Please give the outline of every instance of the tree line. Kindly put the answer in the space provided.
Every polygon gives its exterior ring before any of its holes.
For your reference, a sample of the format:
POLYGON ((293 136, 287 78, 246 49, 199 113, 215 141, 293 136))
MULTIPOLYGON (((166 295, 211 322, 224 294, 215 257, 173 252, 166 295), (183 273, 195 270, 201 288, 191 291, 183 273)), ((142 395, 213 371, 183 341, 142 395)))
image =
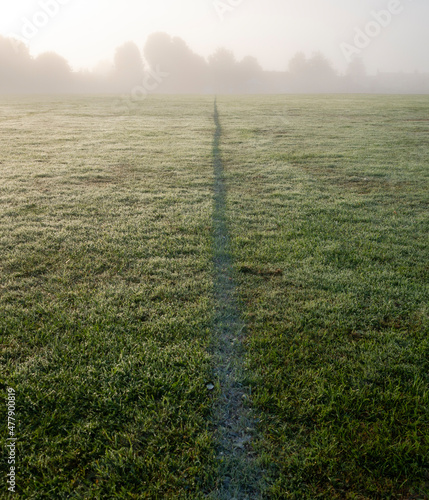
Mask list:
POLYGON ((349 65, 345 74, 340 74, 323 54, 317 52, 309 57, 302 53, 296 54, 283 72, 264 72, 256 57, 248 56, 238 61, 233 52, 221 47, 206 59, 192 51, 183 39, 163 33, 155 33, 149 36, 142 50, 133 42, 128 42, 117 48, 113 62, 101 71, 99 67, 92 71, 74 72, 65 58, 53 52, 48 52, 32 58, 27 46, 20 41, 0 36, 0 93, 126 93, 131 94, 141 92, 182 93, 236 93, 331 92, 379 92, 388 91, 429 93, 429 78, 426 74, 368 76, 361 58, 355 58, 349 65))

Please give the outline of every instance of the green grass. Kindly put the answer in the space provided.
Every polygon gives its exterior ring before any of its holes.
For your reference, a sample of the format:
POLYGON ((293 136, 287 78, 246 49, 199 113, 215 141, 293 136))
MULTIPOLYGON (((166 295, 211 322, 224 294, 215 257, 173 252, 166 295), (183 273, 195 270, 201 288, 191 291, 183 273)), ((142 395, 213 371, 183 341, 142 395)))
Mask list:
MULTIPOLYGON (((154 99, 143 102, 132 116, 121 116, 106 98, 1 101, 0 262, 0 316, 2 383, 1 399, 5 399, 6 382, 17 391, 18 474, 17 483, 22 498, 118 498, 195 498, 212 485, 215 469, 213 439, 209 427, 212 397, 205 386, 211 381, 212 365, 208 351, 213 313, 212 284, 212 99, 154 99)), ((5 423, 5 405, 1 405, 1 421, 5 423)), ((6 469, 6 455, 2 455, 2 470, 6 469)))
POLYGON ((271 479, 270 498, 338 498, 359 499, 390 498, 429 498, 429 350, 428 325, 429 282, 428 263, 429 100, 424 97, 336 97, 221 98, 218 105, 224 131, 223 153, 229 188, 228 213, 236 269, 248 330, 247 363, 254 403, 262 414, 258 447, 271 479))
MULTIPOLYGON (((213 97, 151 97, 127 111, 107 97, 0 98, 0 397, 5 400, 8 385, 17 393, 18 489, 20 498, 193 498, 216 497, 223 471, 218 462, 214 409, 223 404, 214 362, 216 310, 230 311, 231 304, 217 304, 215 263, 216 233, 215 208, 222 216, 222 232, 231 247, 232 282, 237 284, 240 310, 230 312, 245 321, 245 367, 253 408, 259 419, 254 445, 266 489, 264 498, 293 499, 429 499, 429 299, 428 260, 429 101, 427 97, 330 96, 326 97, 220 97, 218 107, 222 134, 214 144, 213 97), (216 206, 213 146, 222 165, 222 207, 216 206)), ((6 423, 6 404, 0 406, 0 422, 6 423)), ((0 457, 2 470, 8 470, 6 453, 0 457)), ((1 423, 1 446, 8 435, 1 423)), ((223 370, 227 373, 229 359, 223 359, 223 370)))

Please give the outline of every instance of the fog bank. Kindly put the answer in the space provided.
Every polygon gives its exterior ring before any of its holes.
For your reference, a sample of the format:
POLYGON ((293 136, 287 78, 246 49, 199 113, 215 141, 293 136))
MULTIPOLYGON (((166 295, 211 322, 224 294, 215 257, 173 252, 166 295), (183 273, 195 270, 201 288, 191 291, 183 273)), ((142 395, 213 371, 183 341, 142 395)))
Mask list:
POLYGON ((195 94, 263 94, 294 93, 409 93, 424 94, 429 93, 429 73, 379 73, 375 75, 368 75, 363 59, 356 54, 352 56, 346 70, 341 72, 320 52, 308 54, 299 51, 289 62, 286 70, 276 72, 264 71, 256 57, 250 55, 238 59, 231 50, 221 47, 206 58, 192 51, 183 39, 160 32, 149 35, 143 47, 139 48, 134 42, 126 42, 116 49, 112 62, 105 61, 98 64, 93 71, 73 71, 65 58, 55 52, 45 52, 34 58, 25 44, 15 39, 0 36, 0 94, 23 93, 30 94, 45 93, 122 93, 137 98, 150 93, 195 94))

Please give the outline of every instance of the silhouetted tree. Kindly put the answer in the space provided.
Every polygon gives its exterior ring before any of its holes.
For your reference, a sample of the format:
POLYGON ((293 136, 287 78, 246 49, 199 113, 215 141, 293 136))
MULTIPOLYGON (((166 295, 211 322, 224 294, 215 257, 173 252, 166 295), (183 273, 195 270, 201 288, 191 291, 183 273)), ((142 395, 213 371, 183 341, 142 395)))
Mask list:
POLYGON ((172 37, 166 33, 154 33, 149 36, 144 47, 144 54, 151 67, 161 66, 164 71, 174 71, 176 68, 176 63, 174 60, 174 53, 172 37))
POLYGON ((299 52, 290 60, 289 65, 289 72, 290 72, 292 76, 296 77, 305 73, 307 65, 307 59, 304 53, 303 52, 299 52))
POLYGON ((304 53, 298 52, 289 63, 289 70, 292 81, 293 90, 300 92, 326 92, 338 90, 339 82, 338 76, 329 61, 320 52, 316 52, 311 58, 307 59, 304 53))
POLYGON ((320 52, 316 52, 308 61, 308 77, 310 82, 312 82, 311 89, 320 92, 328 92, 337 90, 338 82, 338 76, 329 60, 320 52))
POLYGON ((354 57, 348 66, 346 72, 345 76, 346 88, 347 91, 355 92, 363 90, 367 84, 367 75, 365 66, 363 61, 361 57, 354 57))
POLYGON ((20 41, 13 39, 0 36, 0 91, 6 91, 19 92, 24 91, 29 92, 32 84, 31 79, 33 66, 33 62, 27 46, 20 41))
POLYGON ((320 78, 329 80, 336 76, 337 76, 335 71, 332 66, 329 60, 320 52, 316 52, 309 60, 307 65, 309 74, 317 76, 320 78))
POLYGON ((246 56, 239 64, 239 72, 247 78, 251 78, 257 76, 262 72, 262 68, 256 58, 252 56, 246 56))
POLYGON ((259 87, 261 78, 263 71, 258 61, 255 57, 247 56, 238 63, 238 70, 240 82, 240 89, 245 92, 252 92, 256 91, 259 87))
POLYGON ((153 73, 169 74, 162 83, 162 90, 167 91, 184 92, 189 93, 203 91, 206 84, 207 74, 207 65, 204 59, 200 56, 192 52, 185 42, 180 37, 172 37, 165 33, 155 33, 149 36, 144 48, 144 55, 150 66, 153 73))
POLYGON ((59 55, 53 52, 47 52, 38 56, 34 61, 34 80, 36 83, 36 90, 40 92, 68 92, 72 90, 72 71, 66 59, 59 55))
POLYGON ((142 57, 137 45, 133 42, 128 42, 117 48, 114 59, 114 79, 120 90, 131 90, 132 87, 141 83, 143 78, 144 68, 142 57))
POLYGON ((236 91, 239 83, 239 68, 233 52, 225 48, 218 48, 216 52, 209 57, 209 67, 213 79, 215 91, 218 93, 227 93, 236 91))

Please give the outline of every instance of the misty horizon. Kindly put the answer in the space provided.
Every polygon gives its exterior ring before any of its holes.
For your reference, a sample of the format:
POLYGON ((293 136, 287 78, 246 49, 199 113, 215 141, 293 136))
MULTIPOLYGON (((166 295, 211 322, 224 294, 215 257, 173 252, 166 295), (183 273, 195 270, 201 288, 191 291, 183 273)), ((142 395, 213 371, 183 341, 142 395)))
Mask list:
POLYGON ((125 93, 130 96, 152 93, 362 93, 429 93, 429 61, 426 55, 426 48, 429 41, 425 20, 429 18, 429 5, 421 0, 367 0, 346 6, 339 0, 304 0, 299 3, 288 0, 269 0, 263 4, 255 0, 185 0, 179 4, 170 0, 153 3, 132 0, 114 1, 106 5, 94 0, 89 5, 81 0, 22 0, 16 3, 0 6, 0 93, 125 93))
POLYGON ((425 49, 429 41, 426 25, 429 14, 429 5, 422 0, 367 0, 345 6, 340 0, 304 0, 298 3, 286 0, 269 0, 263 4, 255 0, 185 0, 181 3, 165 0, 155 3, 128 0, 111 2, 107 5, 95 0, 89 5, 81 0, 22 0, 13 4, 0 6, 0 36, 17 38, 25 43, 34 57, 46 52, 55 52, 63 56, 75 71, 92 70, 103 60, 112 63, 115 49, 130 39, 141 48, 151 33, 164 32, 183 39, 192 50, 206 59, 220 47, 228 47, 240 60, 249 55, 255 57, 264 71, 286 71, 288 63, 297 52, 303 52, 309 56, 315 52, 322 52, 342 74, 354 56, 362 57, 369 75, 381 72, 429 72, 429 63, 425 49))
POLYGON ((116 48, 112 62, 103 60, 91 71, 73 71, 69 62, 61 55, 52 51, 43 53, 35 57, 31 55, 29 46, 14 38, 0 37, 0 93, 127 93, 130 100, 140 99, 151 93, 192 93, 196 94, 223 93, 325 93, 429 93, 429 73, 397 74, 380 73, 376 76, 368 74, 364 61, 350 45, 343 48, 350 53, 350 62, 343 73, 320 51, 307 55, 301 51, 296 53, 288 63, 286 71, 278 72, 265 71, 257 58, 250 54, 239 60, 231 49, 220 47, 206 58, 194 52, 182 38, 159 32, 150 35, 141 50, 133 41, 126 42, 116 48))

